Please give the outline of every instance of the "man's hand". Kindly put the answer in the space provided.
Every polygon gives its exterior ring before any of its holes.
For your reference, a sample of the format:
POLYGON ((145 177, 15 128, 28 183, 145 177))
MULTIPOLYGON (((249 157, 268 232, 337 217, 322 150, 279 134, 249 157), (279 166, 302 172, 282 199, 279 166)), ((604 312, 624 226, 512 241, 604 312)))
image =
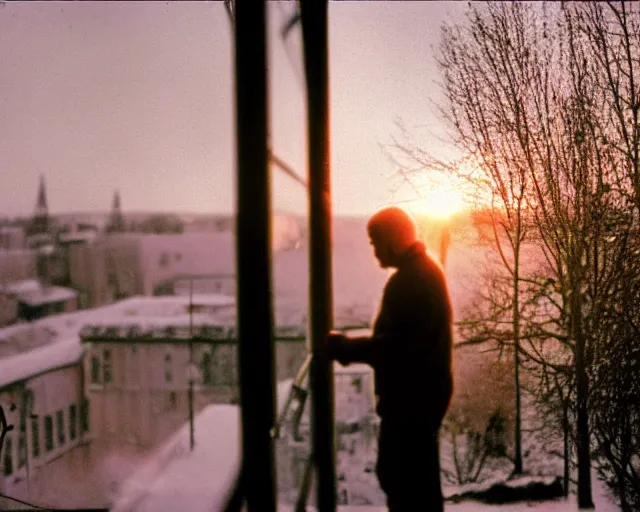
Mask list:
POLYGON ((345 352, 343 348, 345 343, 347 339, 345 335, 335 331, 333 331, 328 334, 326 344, 326 354, 329 359, 340 361, 339 362, 344 365, 348 363, 344 359, 345 352))

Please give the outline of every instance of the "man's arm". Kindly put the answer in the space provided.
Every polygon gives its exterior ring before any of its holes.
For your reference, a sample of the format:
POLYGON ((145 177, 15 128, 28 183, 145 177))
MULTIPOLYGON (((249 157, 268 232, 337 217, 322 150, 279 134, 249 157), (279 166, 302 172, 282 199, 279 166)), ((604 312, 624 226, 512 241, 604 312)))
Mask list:
POLYGON ((381 353, 384 340, 380 335, 376 335, 369 337, 358 337, 350 338, 341 333, 333 332, 329 334, 327 342, 327 356, 331 359, 336 360, 343 365, 347 365, 353 363, 364 363, 372 365, 378 360, 381 353))
POLYGON ((384 358, 384 353, 388 348, 397 346, 395 342, 401 332, 405 312, 401 304, 407 300, 397 285, 397 277, 393 276, 387 283, 384 290, 378 319, 372 336, 348 337, 341 333, 333 332, 328 335, 328 357, 337 361, 344 365, 355 363, 364 363, 373 366, 384 358))

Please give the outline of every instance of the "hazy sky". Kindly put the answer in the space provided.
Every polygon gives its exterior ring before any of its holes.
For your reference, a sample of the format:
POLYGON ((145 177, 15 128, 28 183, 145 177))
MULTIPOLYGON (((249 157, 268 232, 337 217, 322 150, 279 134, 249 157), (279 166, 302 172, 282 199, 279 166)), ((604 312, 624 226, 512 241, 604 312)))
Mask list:
MULTIPOLYGON (((109 210, 114 190, 119 188, 124 211, 232 212, 234 207, 234 108, 232 35, 223 2, 13 2, 0 4, 0 215, 32 214, 39 175, 45 175, 50 212, 109 210)), ((441 23, 453 13, 459 17, 467 3, 437 2, 338 2, 329 4, 332 160, 335 213, 363 215, 392 200, 390 176, 395 169, 381 148, 395 132, 394 121, 399 118, 411 129, 440 130, 431 101, 438 98, 437 75, 433 54, 441 23)), ((299 30, 286 50, 278 33, 290 4, 269 3, 270 30, 269 46, 272 142, 275 153, 306 175, 305 102, 301 70, 301 43, 299 30)), ((299 212, 306 211, 306 191, 277 171, 274 180, 274 208, 299 212)), ((433 137, 424 137, 425 144, 439 144, 433 137)))

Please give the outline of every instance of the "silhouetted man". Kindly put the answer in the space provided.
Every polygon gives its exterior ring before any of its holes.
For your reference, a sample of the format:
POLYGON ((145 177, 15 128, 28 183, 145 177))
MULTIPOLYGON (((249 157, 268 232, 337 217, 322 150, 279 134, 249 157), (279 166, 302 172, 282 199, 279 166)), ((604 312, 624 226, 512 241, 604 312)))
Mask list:
POLYGON ((446 281, 441 267, 427 255, 425 245, 417 239, 416 225, 409 215, 401 208, 391 207, 377 212, 368 223, 368 234, 381 267, 398 269, 386 283, 380 309, 370 338, 347 338, 341 334, 330 333, 327 345, 329 357, 344 364, 363 361, 374 368, 378 415, 381 419, 376 472, 382 489, 386 494, 390 512, 421 511, 438 512, 443 510, 440 474, 438 432, 451 398, 453 387, 451 359, 452 337, 452 313, 446 281))

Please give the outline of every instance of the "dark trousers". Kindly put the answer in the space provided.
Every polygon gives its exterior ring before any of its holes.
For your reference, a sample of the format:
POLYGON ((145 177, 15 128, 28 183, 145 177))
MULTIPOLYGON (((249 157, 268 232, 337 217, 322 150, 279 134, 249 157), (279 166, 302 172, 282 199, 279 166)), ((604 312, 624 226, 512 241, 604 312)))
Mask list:
POLYGON ((444 508, 441 488, 438 431, 426 422, 406 422, 398 423, 383 419, 380 425, 377 466, 376 470, 380 485, 387 497, 388 512, 442 512, 444 508))

